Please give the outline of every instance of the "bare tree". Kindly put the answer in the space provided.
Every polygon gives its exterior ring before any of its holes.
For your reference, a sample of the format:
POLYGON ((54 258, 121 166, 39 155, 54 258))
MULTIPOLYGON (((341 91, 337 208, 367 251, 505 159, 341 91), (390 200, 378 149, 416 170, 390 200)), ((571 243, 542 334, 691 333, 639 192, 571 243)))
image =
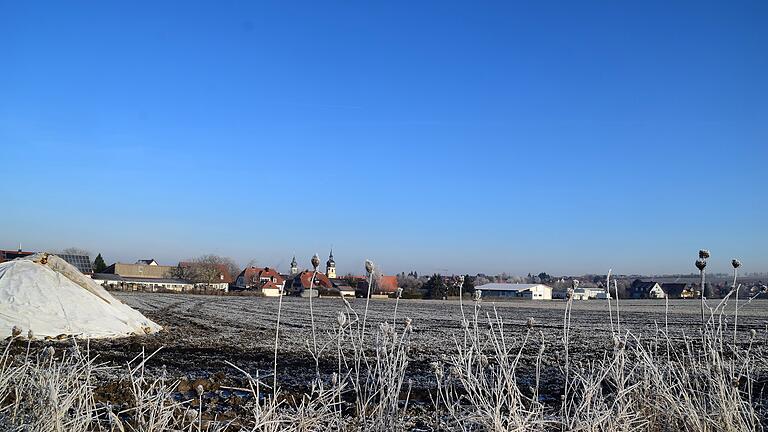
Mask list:
POLYGON ((83 255, 90 256, 91 254, 90 252, 84 249, 76 247, 68 247, 57 252, 58 254, 77 255, 83 255))
POLYGON ((184 280, 184 281, 197 282, 198 278, 196 271, 196 266, 191 263, 179 263, 176 267, 171 270, 170 275, 172 278, 184 280))
POLYGON ((208 254, 180 263, 172 272, 173 277, 190 281, 194 283, 207 284, 221 283, 227 280, 227 276, 233 277, 240 273, 239 267, 230 257, 223 257, 212 254, 208 254))

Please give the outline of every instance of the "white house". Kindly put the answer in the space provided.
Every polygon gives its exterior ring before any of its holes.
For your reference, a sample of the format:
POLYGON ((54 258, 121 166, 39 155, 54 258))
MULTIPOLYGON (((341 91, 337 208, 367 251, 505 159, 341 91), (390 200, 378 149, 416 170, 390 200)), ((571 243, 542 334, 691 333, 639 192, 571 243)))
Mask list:
POLYGON ((552 300, 552 288, 543 284, 525 284, 503 283, 488 283, 474 288, 480 290, 483 298, 490 297, 503 298, 507 298, 511 299, 516 298, 532 300, 552 300))
POLYGON ((584 287, 580 287, 573 290, 573 296, 574 300, 605 299, 610 299, 610 294, 606 292, 606 290, 602 288, 584 287))

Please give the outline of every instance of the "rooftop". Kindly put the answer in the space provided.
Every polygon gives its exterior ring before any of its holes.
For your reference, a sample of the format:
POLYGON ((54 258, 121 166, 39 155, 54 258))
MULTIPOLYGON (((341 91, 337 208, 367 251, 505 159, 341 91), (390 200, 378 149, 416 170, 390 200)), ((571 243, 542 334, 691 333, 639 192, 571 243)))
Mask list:
POLYGON ((533 284, 511 283, 490 283, 479 286, 475 287, 475 289, 486 291, 522 291, 530 289, 539 286, 549 287, 544 284, 533 284))

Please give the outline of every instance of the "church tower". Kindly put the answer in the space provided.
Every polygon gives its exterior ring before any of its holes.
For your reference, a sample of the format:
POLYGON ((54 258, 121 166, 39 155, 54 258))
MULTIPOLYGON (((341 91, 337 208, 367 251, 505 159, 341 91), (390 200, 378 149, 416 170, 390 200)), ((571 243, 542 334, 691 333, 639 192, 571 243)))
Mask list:
POLYGON ((327 277, 332 279, 337 277, 336 274, 336 268, 335 263, 332 252, 332 248, 330 252, 329 258, 326 264, 326 275, 327 277))
POLYGON ((298 272, 298 264, 296 260, 295 256, 294 256, 290 264, 291 265, 290 270, 290 274, 293 275, 297 274, 298 272))

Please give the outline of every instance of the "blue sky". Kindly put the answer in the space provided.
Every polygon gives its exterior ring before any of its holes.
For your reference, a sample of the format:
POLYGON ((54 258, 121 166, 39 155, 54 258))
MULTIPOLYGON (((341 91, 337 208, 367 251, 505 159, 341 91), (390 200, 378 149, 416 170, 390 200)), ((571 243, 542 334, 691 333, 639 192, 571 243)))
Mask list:
POLYGON ((366 256, 378 261, 385 271, 518 273, 645 272, 690 272, 698 248, 712 249, 711 269, 726 270, 731 257, 741 257, 746 272, 768 270, 767 194, 768 127, 768 1, 677 2, 451 2, 284 2, 20 2, 0 0, 0 159, 2 166, 0 248, 52 249, 76 246, 103 253, 107 261, 130 261, 151 256, 168 263, 209 252, 286 269, 294 251, 305 266, 314 251, 325 257, 332 244, 340 273, 360 273, 366 256))

